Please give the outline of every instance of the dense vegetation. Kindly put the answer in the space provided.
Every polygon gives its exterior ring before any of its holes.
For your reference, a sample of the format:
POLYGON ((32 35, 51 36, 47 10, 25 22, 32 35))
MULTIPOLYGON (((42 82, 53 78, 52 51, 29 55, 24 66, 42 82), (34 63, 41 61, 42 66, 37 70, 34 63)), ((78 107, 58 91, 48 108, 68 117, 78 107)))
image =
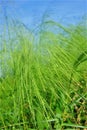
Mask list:
POLYGON ((72 25, 66 27, 60 24, 53 21, 44 21, 35 33, 29 31, 27 27, 22 24, 17 22, 17 24, 14 20, 5 25, 2 33, 2 37, 0 37, 1 44, 0 53, 0 64, 1 68, 0 89, 0 130, 60 130, 69 129, 78 130, 82 129, 87 130, 87 38, 86 36, 87 32, 87 28, 85 28, 85 22, 84 20, 77 25, 72 25))

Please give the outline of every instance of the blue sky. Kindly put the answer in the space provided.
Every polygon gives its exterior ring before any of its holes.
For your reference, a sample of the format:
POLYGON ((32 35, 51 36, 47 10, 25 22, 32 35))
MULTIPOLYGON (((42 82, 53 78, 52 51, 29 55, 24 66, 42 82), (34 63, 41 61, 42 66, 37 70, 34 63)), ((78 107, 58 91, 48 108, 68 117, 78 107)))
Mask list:
POLYGON ((14 16, 18 17, 22 22, 28 26, 34 27, 35 26, 41 22, 42 19, 43 21, 44 16, 47 17, 48 17, 48 14, 50 18, 51 18, 58 21, 59 22, 73 23, 78 22, 82 15, 87 14, 87 0, 1 0, 4 2, 2 2, 5 7, 8 7, 9 12, 14 16))
POLYGON ((82 15, 85 15, 83 14, 87 13, 87 8, 86 10, 87 5, 85 4, 87 4, 87 0, 18 0, 20 1, 15 1, 15 7, 18 8, 19 8, 20 16, 21 20, 27 25, 34 25, 39 23, 43 18, 43 16, 49 14, 51 18, 54 18, 52 19, 62 22, 60 21, 73 22, 78 20, 76 19, 80 19, 82 15))

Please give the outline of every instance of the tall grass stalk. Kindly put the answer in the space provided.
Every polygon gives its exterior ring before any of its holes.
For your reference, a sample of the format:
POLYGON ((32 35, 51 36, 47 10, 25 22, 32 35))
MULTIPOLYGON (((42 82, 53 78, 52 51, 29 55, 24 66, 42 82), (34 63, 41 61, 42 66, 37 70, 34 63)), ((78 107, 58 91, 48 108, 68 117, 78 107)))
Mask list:
POLYGON ((35 38, 34 34, 27 30, 23 24, 18 24, 13 20, 12 25, 8 26, 9 36, 8 38, 8 33, 6 32, 6 28, 4 28, 3 36, 0 41, 2 41, 2 45, 0 49, 0 55, 1 69, 2 75, 0 79, 0 129, 4 129, 7 130, 11 129, 30 130, 36 129, 37 130, 69 129, 75 129, 84 128, 84 130, 87 128, 87 92, 86 94, 87 88, 87 68, 86 70, 87 62, 87 39, 85 35, 86 29, 84 29, 84 24, 80 24, 75 26, 65 27, 60 24, 53 21, 45 21, 41 27, 45 29, 40 30, 40 35, 38 35, 39 42, 36 45, 34 40, 35 38), (52 29, 56 27, 55 31, 52 29))

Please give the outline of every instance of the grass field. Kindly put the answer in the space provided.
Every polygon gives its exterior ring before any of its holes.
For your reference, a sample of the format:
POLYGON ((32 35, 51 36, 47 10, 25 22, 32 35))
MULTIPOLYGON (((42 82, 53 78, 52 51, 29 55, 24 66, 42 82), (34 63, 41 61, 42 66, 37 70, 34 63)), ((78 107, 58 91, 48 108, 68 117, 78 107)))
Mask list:
POLYGON ((0 60, 1 71, 0 86, 0 130, 66 130, 80 130, 82 129, 87 130, 87 39, 86 35, 87 33, 87 29, 85 26, 85 21, 83 20, 77 25, 73 26, 73 25, 66 27, 56 22, 51 20, 52 21, 46 21, 39 27, 39 32, 34 34, 28 30, 23 24, 18 24, 14 22, 6 27, 4 25, 3 34, 1 39, 0 60))

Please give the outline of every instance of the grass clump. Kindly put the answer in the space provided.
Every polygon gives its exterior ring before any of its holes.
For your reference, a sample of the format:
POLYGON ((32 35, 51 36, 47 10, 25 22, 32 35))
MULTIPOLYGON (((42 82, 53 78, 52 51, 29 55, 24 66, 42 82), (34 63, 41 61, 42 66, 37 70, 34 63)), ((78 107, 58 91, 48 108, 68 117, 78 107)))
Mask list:
POLYGON ((24 25, 20 24, 21 29, 18 30, 18 24, 13 24, 13 29, 10 25, 9 34, 9 38, 7 42, 7 32, 5 37, 4 37, 2 44, 0 52, 0 56, 1 68, 2 75, 0 79, 0 129, 4 129, 6 130, 10 129, 39 130, 51 130, 56 129, 54 130, 63 129, 87 129, 87 92, 86 94, 87 88, 87 68, 86 70, 87 62, 87 39, 85 35, 86 30, 83 23, 75 26, 65 27, 53 21, 47 21, 43 23, 42 28, 38 36, 38 42, 36 45, 34 40, 35 38, 34 34, 28 31, 27 30, 24 25), (56 27, 57 31, 52 29, 56 27), (15 42, 13 39, 15 36, 15 42))

